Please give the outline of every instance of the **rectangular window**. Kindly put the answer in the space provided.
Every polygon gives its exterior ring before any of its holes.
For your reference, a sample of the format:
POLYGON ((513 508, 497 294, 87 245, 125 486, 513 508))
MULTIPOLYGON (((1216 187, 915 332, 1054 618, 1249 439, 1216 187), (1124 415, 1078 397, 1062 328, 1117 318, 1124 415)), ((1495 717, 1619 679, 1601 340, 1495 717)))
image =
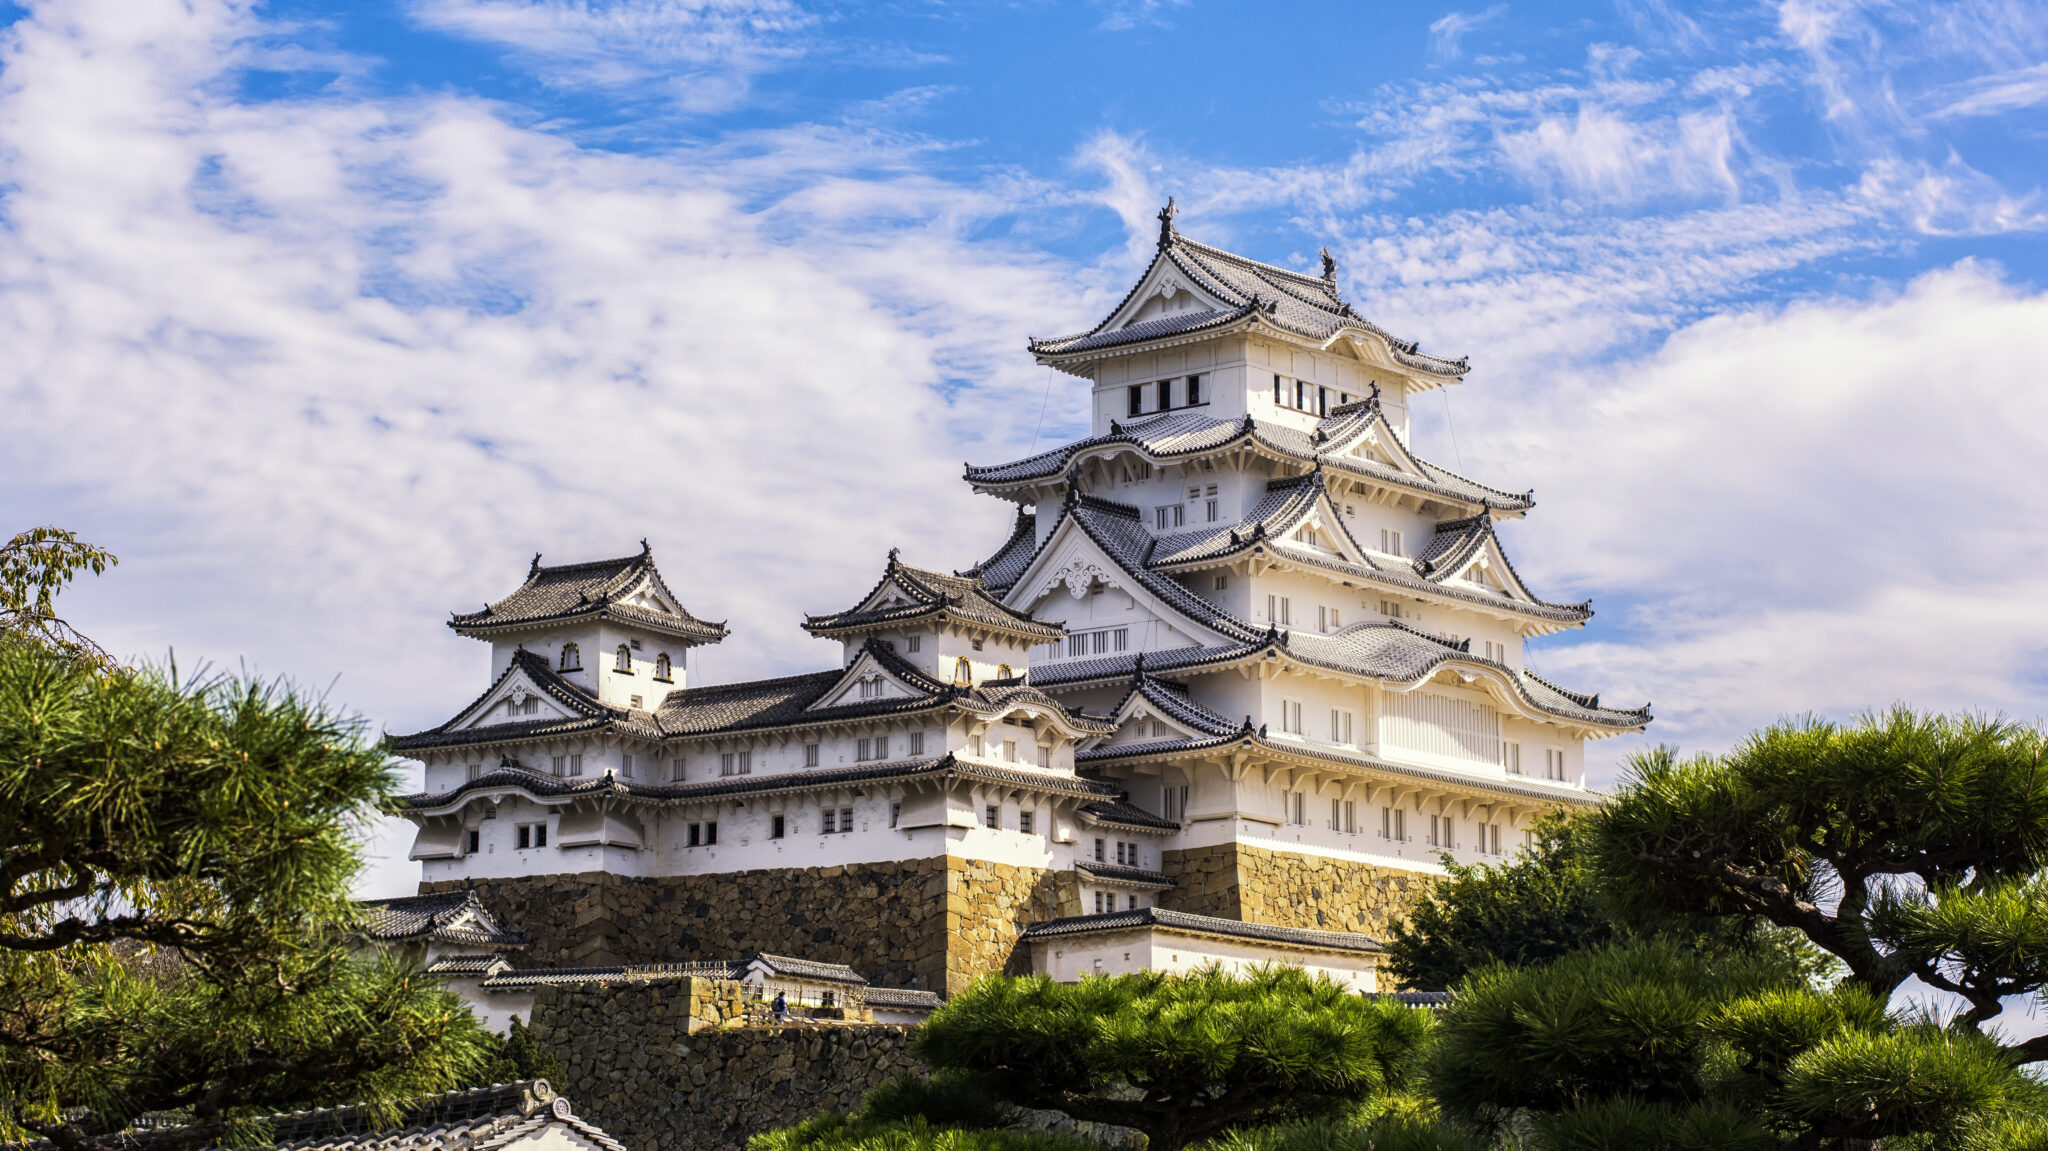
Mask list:
POLYGON ((1348 833, 1356 833, 1357 829, 1356 820, 1355 801, 1344 801, 1343 813, 1344 831, 1348 833))
POLYGON ((705 844, 708 846, 716 845, 718 841, 718 825, 716 821, 712 821, 705 824, 705 844))
POLYGON ((914 756, 922 755, 924 751, 924 732, 919 731, 908 734, 908 743, 907 754, 914 756))
POLYGON ((1331 799, 1331 817, 1329 825, 1332 830, 1342 831, 1341 819, 1341 800, 1331 799))
POLYGON ((902 805, 899 801, 890 805, 890 812, 889 827, 896 828, 899 823, 902 805))
POLYGON ((1394 839, 1405 843, 1408 839, 1405 829, 1405 809, 1394 809, 1393 814, 1393 825, 1394 839))
POLYGON ((621 775, 623 778, 630 779, 634 778, 634 757, 628 754, 621 757, 621 775))
POLYGON ((582 754, 568 755, 568 775, 572 777, 580 777, 583 773, 582 754))
POLYGON ((786 818, 782 815, 773 815, 770 821, 770 839, 784 839, 786 832, 786 818))
POLYGON ((1033 834, 1034 813, 1028 810, 1020 812, 1018 829, 1022 834, 1033 834))
POLYGON ((1283 701, 1281 706, 1282 710, 1282 731, 1289 734, 1304 735, 1303 718, 1303 705, 1298 701, 1283 701))
POLYGON ((1038 767, 1050 769, 1051 765, 1051 747, 1042 745, 1038 749, 1038 767))
POLYGON ((1018 762, 1017 740, 1004 740, 1002 746, 1002 757, 1004 761, 1012 763, 1018 762))
POLYGON ((918 653, 921 649, 921 635, 913 634, 907 637, 906 643, 907 651, 911 653, 918 653))
POLYGON ((1285 402, 1284 379, 1276 374, 1274 378, 1274 401, 1276 405, 1284 406, 1285 402))
POLYGON ((553 775, 557 777, 561 777, 565 775, 566 767, 566 756, 553 756, 551 760, 551 770, 553 775))
POLYGON ((1298 826, 1306 826, 1307 822, 1306 815, 1306 793, 1296 792, 1294 798, 1294 823, 1298 826))
POLYGON ((1402 534, 1399 530, 1387 529, 1381 529, 1381 551, 1387 554, 1398 556, 1404 555, 1402 534))
POLYGON ((1171 392, 1171 380, 1162 380, 1157 383, 1158 410, 1165 411, 1172 407, 1171 392))
POLYGON ((480 849, 480 830, 472 829, 467 832, 467 854, 477 854, 480 849))
POLYGON ((837 830, 837 816, 836 809, 823 809, 821 820, 821 834, 835 834, 837 830))
POLYGON ((1392 839, 1392 826, 1391 821, 1392 809, 1383 805, 1382 810, 1382 822, 1380 832, 1380 838, 1387 839, 1392 839))
POLYGON ((482 773, 482 763, 475 763, 467 765, 467 780, 476 780, 480 778, 482 773))
POLYGON ((1098 863, 1105 862, 1105 840, 1101 838, 1095 838, 1093 845, 1093 860, 1098 863))
POLYGON ((700 846, 702 842, 702 826, 698 823, 690 823, 687 828, 687 846, 692 847, 700 846))
POLYGON ((1217 522, 1219 518, 1219 500, 1211 498, 1206 500, 1206 521, 1212 523, 1217 522))
POLYGON ((1353 741, 1353 712, 1341 709, 1332 709, 1330 713, 1330 741, 1337 744, 1350 745, 1353 741))
POLYGON ((730 776, 751 774, 751 751, 746 751, 721 753, 720 758, 721 776, 730 776))
POLYGON ((1220 591, 1226 590, 1228 586, 1228 579, 1227 575, 1218 575, 1214 577, 1213 586, 1213 590, 1220 591))
POLYGON ((516 827, 516 848, 521 850, 530 848, 531 827, 523 824, 516 827))
POLYGON ((1202 398, 1202 375, 1194 374, 1187 377, 1185 401, 1188 406, 1196 406, 1204 402, 1202 398))
POLYGON ((807 743, 804 747, 804 767, 813 768, 819 766, 820 745, 816 743, 807 743))
POLYGON ((875 737, 875 759, 887 759, 890 754, 890 736, 886 735, 875 737))
POLYGON ((682 782, 685 778, 684 760, 680 758, 671 759, 669 777, 671 782, 682 782))
POLYGON ((1441 817, 1432 814, 1429 818, 1429 829, 1426 839, 1426 843, 1431 846, 1443 846, 1441 839, 1441 817))
POLYGON ((872 740, 868 738, 861 738, 857 740, 856 757, 857 761, 866 761, 871 758, 872 740))
POLYGON ((1142 413, 1143 407, 1143 389, 1141 385, 1134 385, 1127 388, 1127 416, 1136 416, 1142 413))
POLYGON ((974 735, 969 737, 969 751, 971 755, 978 757, 982 756, 983 752, 983 737, 979 735, 974 735))
POLYGON ((985 809, 985 826, 990 829, 998 829, 1000 825, 1000 808, 995 805, 988 805, 985 809))
POLYGON ((1565 753, 1562 749, 1546 749, 1546 779, 1561 781, 1567 779, 1565 753))
POLYGON ((1522 774, 1521 753, 1521 744, 1517 742, 1503 742, 1504 762, 1503 764, 1507 773, 1517 775, 1522 774))
POLYGON ((1279 616, 1278 623, 1283 626, 1291 626, 1291 597, 1279 597, 1279 616))
POLYGON ((548 844, 548 825, 543 823, 533 825, 534 848, 545 848, 548 844))
POLYGON ((1329 392, 1327 388, 1317 387, 1317 414, 1327 416, 1329 408, 1329 392))
POLYGON ((1096 891, 1093 894, 1094 913, 1098 914, 1104 914, 1104 893, 1100 891, 1096 891))
POLYGON ((1114 844, 1115 852, 1115 861, 1120 866, 1127 865, 1126 842, 1117 840, 1114 844))
POLYGON ((1266 618, 1271 622, 1277 622, 1277 596, 1269 594, 1267 598, 1266 613, 1266 618))
POLYGON ((839 812, 841 833, 850 833, 854 830, 853 823, 853 810, 849 808, 842 808, 839 812))

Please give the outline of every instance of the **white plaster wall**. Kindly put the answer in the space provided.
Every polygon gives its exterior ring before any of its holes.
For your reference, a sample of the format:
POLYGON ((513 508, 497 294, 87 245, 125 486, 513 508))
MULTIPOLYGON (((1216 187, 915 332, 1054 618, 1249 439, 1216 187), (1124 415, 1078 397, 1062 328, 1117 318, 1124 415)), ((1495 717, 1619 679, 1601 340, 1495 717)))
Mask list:
POLYGON ((1092 975, 1112 976, 1150 970, 1186 975, 1207 966, 1218 966, 1230 972, 1241 972, 1267 964, 1299 967, 1310 974, 1324 974, 1351 992, 1366 993, 1376 991, 1376 957, 1371 954, 1328 953, 1288 947, 1284 944, 1202 938, 1148 927, 1121 932, 1108 932, 1034 942, 1031 946, 1034 969, 1060 982, 1075 982, 1092 975))

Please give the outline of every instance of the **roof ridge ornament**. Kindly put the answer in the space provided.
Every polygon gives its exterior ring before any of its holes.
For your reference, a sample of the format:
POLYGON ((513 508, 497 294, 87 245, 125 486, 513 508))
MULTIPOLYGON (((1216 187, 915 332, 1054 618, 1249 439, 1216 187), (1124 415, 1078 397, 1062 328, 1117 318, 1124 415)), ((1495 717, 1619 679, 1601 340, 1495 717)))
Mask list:
POLYGON ((1334 285, 1336 281, 1337 262, 1326 245, 1321 248, 1320 257, 1322 271, 1321 275, 1323 279, 1334 285))
POLYGON ((1170 195, 1168 201, 1157 217, 1160 222, 1160 229, 1158 244, 1160 251, 1169 248, 1176 238, 1174 222, 1178 209, 1174 198, 1170 195))
POLYGON ((542 557, 542 553, 538 551, 534 554, 529 570, 528 577, 530 580, 540 569, 540 562, 542 557))
POLYGON ((651 557, 651 546, 647 537, 643 537, 641 541, 641 547, 640 556, 643 558, 651 557))

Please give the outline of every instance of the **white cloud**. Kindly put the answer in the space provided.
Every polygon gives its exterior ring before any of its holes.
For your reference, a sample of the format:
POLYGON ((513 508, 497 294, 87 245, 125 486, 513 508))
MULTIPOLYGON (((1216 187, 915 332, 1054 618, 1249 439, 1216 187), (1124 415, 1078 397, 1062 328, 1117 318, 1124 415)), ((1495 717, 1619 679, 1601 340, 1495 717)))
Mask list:
POLYGON ((1809 303, 1721 315, 1681 329, 1651 356, 1553 380, 1543 391, 1520 390, 1489 423, 1478 450, 1520 481, 1534 481, 1541 501, 1526 528, 1510 529, 1518 559, 1548 595, 1625 594, 1626 637, 1568 647, 1537 645, 1542 668, 1567 681, 1598 684, 1612 700, 1654 699, 1662 706, 1649 737, 1713 750, 1779 715, 1818 711, 1838 717, 1901 700, 1929 709, 1978 708, 2038 720, 2048 664, 2048 619, 2036 607, 2048 591, 2048 487, 2040 479, 2048 396, 2026 384, 2048 353, 2048 295, 2004 283, 1992 268, 1967 263, 1921 277, 1898 297, 1809 303))
POLYGON ((1940 106, 1931 114, 1938 118, 1995 115, 2048 103, 2048 62, 2032 66, 1974 78, 1932 93, 1932 99, 1940 106))
POLYGON ((1105 31, 1126 31, 1141 27, 1171 27, 1167 14, 1171 9, 1189 6, 1190 0, 1092 0, 1096 5, 1105 11, 1097 29, 1105 31))
POLYGON ((1495 4, 1476 14, 1453 11, 1431 23, 1428 27, 1431 53, 1439 59, 1455 59, 1461 55, 1461 40, 1464 35, 1497 19, 1507 12, 1506 4, 1495 4))
POLYGON ((655 86, 692 110, 725 107, 743 96, 749 79, 763 70, 792 60, 803 52, 802 35, 817 21, 789 0, 410 0, 408 14, 423 27, 509 48, 524 57, 542 77, 561 85, 655 86))

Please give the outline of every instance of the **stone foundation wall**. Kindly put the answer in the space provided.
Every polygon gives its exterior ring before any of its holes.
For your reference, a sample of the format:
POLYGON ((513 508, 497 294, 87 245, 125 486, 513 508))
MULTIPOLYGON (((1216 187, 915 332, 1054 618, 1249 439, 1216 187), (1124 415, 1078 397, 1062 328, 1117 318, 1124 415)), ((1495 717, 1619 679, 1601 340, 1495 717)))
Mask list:
POLYGON ((1176 881, 1176 888, 1160 894, 1161 907, 1252 922, 1384 936, 1390 922, 1404 916, 1407 905, 1431 881, 1429 876, 1417 872, 1270 849, 1240 842, 1164 853, 1162 870, 1176 881))
MULTIPOLYGON (((874 985, 955 992, 983 973, 1005 971, 1024 925, 1081 910, 1074 874, 948 857, 804 869, 765 869, 713 875, 640 878, 601 872, 476 881, 477 895, 505 927, 526 931, 534 944, 514 959, 518 967, 628 964, 735 958, 758 950, 853 966, 874 985)), ((422 884, 423 893, 459 887, 458 881, 422 884)))
POLYGON ((562 1081, 553 1084, 577 1110, 633 1151, 668 1151, 673 1148, 742 1151, 750 1135, 794 1124, 824 1109, 851 1111, 868 1090, 921 1065, 906 1051, 910 1028, 880 1025, 749 1027, 691 1031, 694 997, 688 981, 595 988, 548 987, 537 992, 533 1014, 534 1037, 562 1063, 562 1081))

